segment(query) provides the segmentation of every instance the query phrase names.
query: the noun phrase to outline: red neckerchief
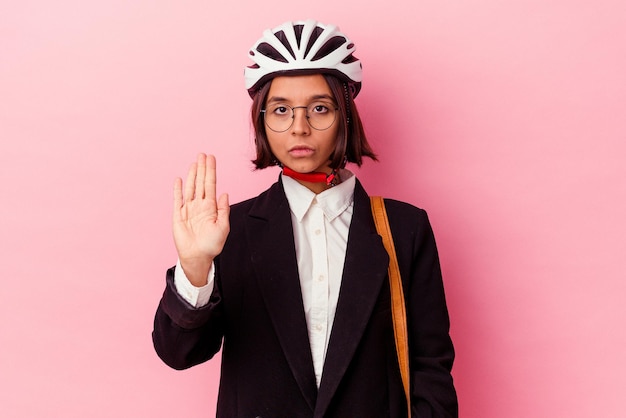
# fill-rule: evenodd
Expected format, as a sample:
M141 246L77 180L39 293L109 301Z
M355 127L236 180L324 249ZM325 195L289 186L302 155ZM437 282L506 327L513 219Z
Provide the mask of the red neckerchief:
M326 185L333 186L336 184L337 176L336 170L334 170L329 174L321 172L301 173L297 172L293 170L288 167L284 166L283 169L283 174L298 180L315 183L326 183Z

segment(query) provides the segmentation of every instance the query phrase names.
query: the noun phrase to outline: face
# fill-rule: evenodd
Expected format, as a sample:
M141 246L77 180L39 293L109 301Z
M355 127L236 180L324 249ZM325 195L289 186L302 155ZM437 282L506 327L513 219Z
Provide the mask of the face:
M336 107L336 102L326 81L321 74L293 76L281 76L273 79L268 93L265 108L275 108L283 103L285 107L279 107L281 112L292 112L287 106L297 107L292 125L284 132L274 132L266 126L266 133L272 153L283 165L301 173L307 173L315 171L330 173L329 158L335 148L339 127L338 114L334 122L328 129L318 130L312 128L307 121L306 114L306 109L298 106L305 106L315 105L315 109L322 109L326 106Z

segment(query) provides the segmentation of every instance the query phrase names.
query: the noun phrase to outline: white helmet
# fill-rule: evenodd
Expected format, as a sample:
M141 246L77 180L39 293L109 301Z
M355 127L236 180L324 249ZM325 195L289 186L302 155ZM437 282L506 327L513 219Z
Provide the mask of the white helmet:
M264 31L262 36L251 49L249 53L255 64L245 68L244 74L246 87L251 97L269 80L277 76L285 74L301 74L322 73L334 75L349 85L354 98L361 89L362 73L361 62L351 54L355 51L355 45L336 26L322 24L313 20L287 22L273 29Z

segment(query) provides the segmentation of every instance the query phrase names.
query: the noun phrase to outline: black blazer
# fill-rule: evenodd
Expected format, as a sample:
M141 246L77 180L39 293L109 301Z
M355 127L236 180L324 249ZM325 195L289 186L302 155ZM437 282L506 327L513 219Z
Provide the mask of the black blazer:
M258 197L233 205L231 211L231 230L222 254L216 259L216 284L208 306L194 309L177 294L173 282L173 269L167 270L166 289L156 313L153 336L155 350L165 363L176 369L184 369L208 360L222 347L222 367L217 409L217 417L308 418L394 418L407 416L406 408L395 348L390 307L390 294L387 274L388 256L376 231L367 194L358 181L355 189L353 218L351 222L339 299L319 390L316 386L300 287L289 206L280 181ZM425 212L408 204L392 200L385 200L404 286L407 311L410 351L412 417L454 417L458 416L456 394L450 373L455 353L449 335L449 322L435 241Z

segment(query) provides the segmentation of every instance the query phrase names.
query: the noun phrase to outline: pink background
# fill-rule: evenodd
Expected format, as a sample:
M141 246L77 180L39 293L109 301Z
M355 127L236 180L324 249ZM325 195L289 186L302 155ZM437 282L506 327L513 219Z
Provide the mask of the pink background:
M150 337L153 314L164 286L164 270L176 261L170 233L171 187L175 176L183 175L199 150L218 154L220 190L230 192L232 203L257 194L275 179L278 171L251 172L252 142L247 116L250 100L243 87L243 66L248 64L246 52L264 29L290 19L312 17L337 24L353 38L365 68L364 90L358 100L371 141L381 157L378 164L368 162L358 173L369 192L402 199L427 209L436 232L458 356L454 371L463 417L624 417L626 320L625 216L626 212L626 3L622 0L549 0L396 1L386 2L320 0L316 2L254 1L7 1L0 3L0 252L3 281L0 296L0 415L7 417L213 417L220 361L211 362L182 373L169 369L154 355Z

